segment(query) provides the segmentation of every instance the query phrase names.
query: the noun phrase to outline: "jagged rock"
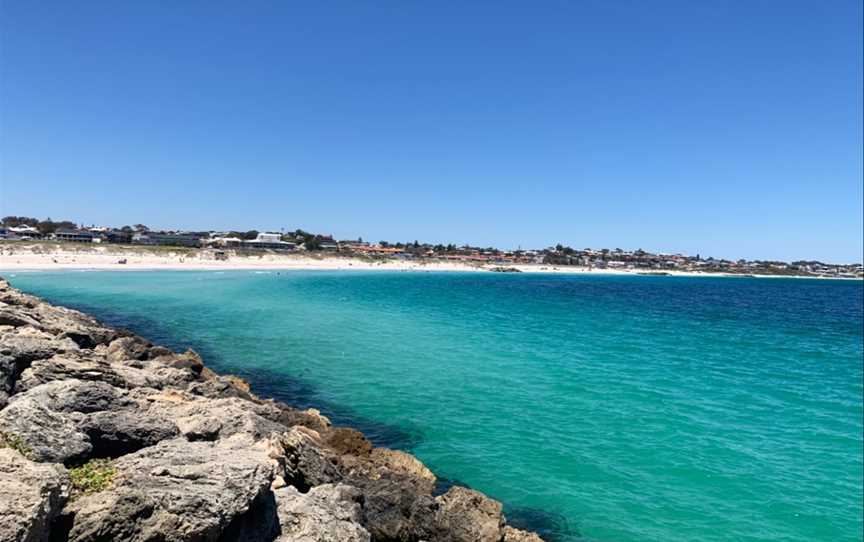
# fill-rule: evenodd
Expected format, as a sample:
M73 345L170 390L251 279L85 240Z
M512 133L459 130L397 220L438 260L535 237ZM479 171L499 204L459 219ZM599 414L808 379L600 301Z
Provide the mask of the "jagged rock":
M202 358L193 350L190 349L181 354L177 354L170 352L152 358L151 364L159 364L177 369L181 369L187 371L196 376L200 375L204 367ZM248 393L248 385L246 390Z
M271 540L279 529L270 487L275 469L262 446L255 446L249 438L239 436L217 442L190 442L183 439L173 439L122 457L112 462L116 472L114 485L105 491L81 497L67 508L74 519L68 538L70 542L105 540L153 540L176 541L202 540ZM246 523L250 515L255 517L255 522ZM246 536L254 531L259 534L253 537Z
M78 429L87 435L92 446L91 457L116 457L136 451L174 437L178 435L179 431L175 423L169 419L158 416L148 412L132 408L91 413L78 423Z
M503 542L544 542L537 534L513 528L509 526L505 526L503 530Z
M320 434L325 432L331 425L330 420L316 409L299 410L273 400L270 399L258 402L263 406L270 407L260 411L259 414L269 419L286 427L292 427L296 425L303 426L312 430Z
M136 360L140 361L149 359L150 355L150 344L146 341L140 338L132 336L133 337L121 337L112 341L107 345L103 347L101 351L109 361L120 362L128 360Z
M16 451L8 448L0 448L0 540L9 541L43 542L48 540L52 521L59 513L69 496L69 479L66 470L60 465L34 463Z
M79 346L69 339L60 339L49 333L30 327L11 328L5 332L0 333L0 355L10 357L18 361L32 361L38 359L48 358L59 352L79 350Z
M92 457L115 457L141 449L177 435L179 430L171 420L142 408L128 396L127 392L104 383L71 379L45 383L16 396L9 408L0 412L0 431L16 435L32 449L34 459L46 461L79 462ZM22 411L27 415L23 420L11 419ZM63 447L53 447L59 441L66 442Z
M362 493L356 488L342 484L325 484L312 488L307 494L302 494L295 488L290 486L279 489L274 492L276 498L280 529L280 533L274 542L370 542L370 533L361 525L362 517Z
M258 439L265 437L272 433L285 431L285 427L270 421L248 410L244 410L241 406L228 404L213 404L219 401L232 401L226 400L202 401L198 404L176 410L176 422L182 433L191 440L213 440L239 433L251 435Z
M100 344L106 344L116 337L117 333L112 329L101 326L96 320L75 310L62 307L56 307L43 303L34 308L40 327L49 332L57 334L60 338L69 338L83 348L93 348Z
M227 437L239 433L250 435L257 440L267 437L272 433L281 433L287 430L286 427L261 416L255 411L262 407L254 403L237 398L215 399L196 396L186 392L172 391L168 393L152 393L146 396L150 412L156 416L173 420L180 432L190 440L214 440Z
M0 309L0 325L5 325L15 327L30 326L36 328L40 327L39 322L33 318L28 314L19 312L15 312L5 309Z
M10 287L3 280L2 295L2 305L0 305L0 325L27 326L46 331L62 338L69 338L83 348L92 348L99 344L104 344L116 337L117 332L100 324L93 318L75 310L62 307L53 306L37 298L23 294Z
M337 453L363 457L367 457L371 454L373 447L361 432L351 428L342 427L332 429L326 433L324 442Z
M503 535L504 521L501 504L476 491L463 487L453 486L446 493L436 498L437 508L434 515L434 530L430 540L436 540L458 542L499 542Z
M270 439L271 451L269 455L280 463L280 473L286 482L305 492L310 488L322 484L338 482L343 478L336 455L323 448L319 440L320 436L312 430L295 425L290 431L277 435Z
M437 480L435 476L425 465L412 455L400 451L383 448L375 448L370 455L371 464L375 466L379 472L386 471L394 475L413 479L421 493L431 493Z
M16 327L0 333L0 408L4 407L9 397L14 391L15 385L21 374L35 360L47 358L61 352L78 350L78 346L70 340L60 340L50 334L31 327Z
M36 360L27 369L23 371L15 387L16 394L49 382L70 379L104 382L113 386L125 388L137 385L142 386L147 384L147 375L142 373L136 376L134 372L130 374L131 378L125 378L118 373L119 367L113 366L103 359L83 354L68 354L57 355L47 359ZM128 371L132 368L123 368Z
M236 397L248 400L252 400L252 395L234 385L232 381L224 377L213 376L209 375L209 370L205 367L202 373L203 381L191 383L187 389L192 393L196 395L213 398L227 398Z
M418 494L415 485L402 479L387 477L376 479L368 479L360 477L348 478L349 483L359 484L364 497L364 524L374 540L434 540L426 534L434 534L436 530L425 526L424 519L432 517L435 503L431 495Z
M19 439L28 448L27 457L40 462L71 463L83 460L91 454L92 448L88 437L78 429L75 423L67 417L48 408L38 396L31 396L27 393L14 396L6 407L0 413L0 433L12 438Z
M24 395L57 412L77 412L85 414L113 409L127 408L135 404L129 399L125 390L119 389L106 383L97 381L85 381L74 379L67 379L48 382L30 389Z
M0 278L0 302L9 306L24 308L32 308L43 302L42 300L35 296L29 295L11 287L5 279Z
M187 370L164 366L153 368L142 368L114 363L110 363L107 359L85 354L73 355L68 353L47 359L34 361L21 375L15 387L16 392L23 391L44 383L56 380L74 379L104 382L116 387L125 388L147 387L154 388L184 388L197 377Z

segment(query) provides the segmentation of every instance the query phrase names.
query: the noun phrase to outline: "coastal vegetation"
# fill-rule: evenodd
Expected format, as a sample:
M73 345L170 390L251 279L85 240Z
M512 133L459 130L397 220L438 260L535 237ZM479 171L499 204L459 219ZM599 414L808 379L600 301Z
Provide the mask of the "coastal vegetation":
M30 455L31 451L30 447L26 444L22 438L12 433L0 432L0 448L8 448L16 451L26 457Z
M86 495L102 491L108 488L112 483L116 474L116 470L108 459L93 459L82 465L75 467L69 468L69 475L71 480L73 492L73 497L77 495Z

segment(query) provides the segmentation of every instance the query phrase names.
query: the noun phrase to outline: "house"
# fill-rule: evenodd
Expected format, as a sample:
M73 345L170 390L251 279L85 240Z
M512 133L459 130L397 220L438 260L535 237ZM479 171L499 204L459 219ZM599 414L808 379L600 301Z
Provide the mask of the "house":
M101 233L101 237L105 242L112 243L120 243L127 244L131 242L132 238L132 231L116 230L108 230Z
M367 256L393 256L403 252L403 248L391 247L385 247L378 245L372 245L368 244L354 244L345 248L355 253Z
M252 240L247 240L242 242L242 247L255 250L271 249L274 250L294 250L296 247L296 243L283 241L281 240L282 236L278 233L262 232L257 235L256 239Z
M243 244L244 240L237 237L211 236L205 243L211 246L226 247L239 247Z
M52 234L51 238L56 241L67 242L92 243L96 238L95 234L89 231L85 230L58 229Z
M328 240L324 239L319 242L319 247L321 250L332 251L339 251L339 243L333 240Z
M138 244L168 246L178 246L195 247L200 246L200 240L197 234L177 232L159 232L148 231L144 232L139 232L133 235L131 239L133 243Z
M38 229L34 227L22 224L22 225L7 228L7 236L11 239L40 239L42 236Z

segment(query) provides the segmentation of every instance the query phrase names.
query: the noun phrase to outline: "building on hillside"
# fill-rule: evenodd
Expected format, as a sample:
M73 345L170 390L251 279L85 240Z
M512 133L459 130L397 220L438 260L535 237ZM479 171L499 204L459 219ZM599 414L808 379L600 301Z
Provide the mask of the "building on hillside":
M361 253L365 251L370 247L370 243L366 242L357 241L349 240L343 240L339 242L339 247L340 251L349 252L356 252Z
M281 240L282 235L278 233L262 232L257 235L256 239L252 240L244 240L242 243L242 247L247 249L258 250L268 249L273 250L294 250L296 247L296 243L284 241Z
M343 248L353 253L368 256L396 256L404 252L404 249L396 247L384 247L379 245L361 244L346 245L348 246L343 245Z
M108 230L103 232L99 235L104 242L118 244L126 244L131 243L133 235L131 231L117 230Z
M178 232L158 232L148 231L146 232L139 232L134 234L131 239L133 243L147 245L172 246L197 247L201 244L198 235L194 234Z
M331 240L326 239L322 239L319 243L319 249L326 251L339 251L339 244L337 241L330 239Z
M237 237L216 236L212 236L206 240L206 244L210 246L228 248L239 248L243 244L244 240Z
M37 228L23 224L21 225L7 228L7 237L11 239L19 239L23 240L34 239L38 239L42 237L42 235Z
M92 232L85 230L80 230L58 229L51 236L52 240L63 242L68 242L93 243L96 237Z

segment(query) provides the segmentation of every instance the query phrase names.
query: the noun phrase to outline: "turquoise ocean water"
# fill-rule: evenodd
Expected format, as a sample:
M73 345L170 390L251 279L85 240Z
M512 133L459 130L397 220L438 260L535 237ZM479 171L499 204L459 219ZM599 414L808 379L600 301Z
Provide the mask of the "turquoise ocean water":
M501 500L514 521L561 540L620 541L855 541L862 537L862 283L854 282L772 279L330 272L236 272L125 272L5 273L14 285L56 303L77 307L174 348L195 347L214 369L246 376L260 394L322 409L340 423L359 426L379 444L411 450L448 483L466 484Z

